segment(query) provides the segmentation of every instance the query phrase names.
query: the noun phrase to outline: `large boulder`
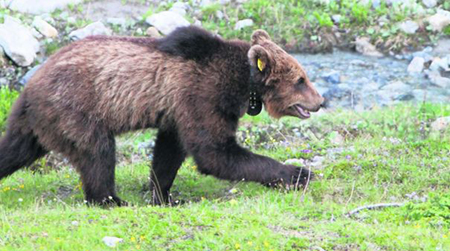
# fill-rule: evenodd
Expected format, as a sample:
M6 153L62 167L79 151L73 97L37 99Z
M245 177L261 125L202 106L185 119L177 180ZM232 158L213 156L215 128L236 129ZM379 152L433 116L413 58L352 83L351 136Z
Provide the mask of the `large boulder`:
M157 29L163 34L166 35L170 33L176 29L176 28L181 27L189 26L190 24L183 16L178 13L171 11L164 11L152 15L146 19L147 23L153 26Z
M28 28L21 24L20 20L7 16L6 15L4 24L0 24L0 47L2 47L6 55L14 61L17 65L22 66L28 66L32 64L36 57L36 54L39 50L39 43Z

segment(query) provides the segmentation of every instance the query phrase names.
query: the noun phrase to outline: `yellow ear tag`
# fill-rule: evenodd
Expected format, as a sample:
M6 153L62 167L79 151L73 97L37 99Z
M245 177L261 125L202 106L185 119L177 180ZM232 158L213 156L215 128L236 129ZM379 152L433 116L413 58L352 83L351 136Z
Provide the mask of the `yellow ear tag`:
M260 59L257 60L257 65L258 69L262 72L263 71L265 67L265 63Z

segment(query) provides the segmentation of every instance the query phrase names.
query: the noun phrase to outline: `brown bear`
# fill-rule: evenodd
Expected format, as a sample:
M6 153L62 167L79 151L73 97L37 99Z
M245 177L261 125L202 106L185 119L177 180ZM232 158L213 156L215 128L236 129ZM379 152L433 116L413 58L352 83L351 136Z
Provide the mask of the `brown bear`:
M155 204L168 203L169 190L186 155L192 155L201 173L209 174L221 179L254 181L267 185L271 184L294 185L305 184L312 176L310 171L290 165L284 165L270 158L254 154L238 145L235 135L239 118L247 112L254 115L259 113L262 102L269 114L276 118L287 115L305 119L310 117L310 111L318 111L324 99L317 92L298 62L273 42L265 31L258 30L252 35L251 43L238 40L224 40L198 27L191 26L177 29L166 37L160 39L124 37L94 36L72 43L50 57L31 79L16 102L9 117L7 130L0 142L0 179L30 164L50 151L61 153L74 165L80 174L86 200L90 203L124 205L115 192L115 136L125 132L147 128L158 128L151 174L151 185Z

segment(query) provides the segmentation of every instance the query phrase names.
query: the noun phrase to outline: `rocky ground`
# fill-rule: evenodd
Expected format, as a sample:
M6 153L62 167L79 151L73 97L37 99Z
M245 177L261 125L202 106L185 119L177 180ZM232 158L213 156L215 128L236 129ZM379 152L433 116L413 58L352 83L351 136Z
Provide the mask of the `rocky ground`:
M122 1L118 0L104 1L56 0L37 5L37 1L17 0L2 0L0 6L4 7L0 12L0 47L0 85L9 85L20 89L46 59L63 45L90 35L103 34L109 35L164 36L177 27L191 24L202 25L200 21L195 18L199 10L205 11L204 7L215 1L194 1L190 3L151 1ZM370 109L375 106L383 106L400 102L408 101L450 102L450 39L444 37L440 41L417 52L385 55L381 53L364 36L355 39L354 52L334 50L334 53L320 54L293 54L302 63L319 90L327 99L329 108L341 107L359 110ZM435 17L435 27L442 29L450 23L450 11L440 10L429 18ZM234 29L239 30L249 26L255 29L252 19L244 19L236 22ZM406 31L417 30L417 24L411 21L399 26ZM424 1L424 6L433 5L432 0ZM227 4L231 1L216 1L220 4ZM163 9L170 4L170 10ZM237 6L244 1L236 1Z

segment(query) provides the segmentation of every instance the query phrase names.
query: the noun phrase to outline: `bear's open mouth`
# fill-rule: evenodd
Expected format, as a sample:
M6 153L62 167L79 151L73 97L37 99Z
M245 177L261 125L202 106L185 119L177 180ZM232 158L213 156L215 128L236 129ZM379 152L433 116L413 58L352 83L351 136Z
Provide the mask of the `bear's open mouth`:
M310 118L311 115L309 111L301 106L300 104L296 104L292 106L296 111L301 119L306 119Z

